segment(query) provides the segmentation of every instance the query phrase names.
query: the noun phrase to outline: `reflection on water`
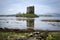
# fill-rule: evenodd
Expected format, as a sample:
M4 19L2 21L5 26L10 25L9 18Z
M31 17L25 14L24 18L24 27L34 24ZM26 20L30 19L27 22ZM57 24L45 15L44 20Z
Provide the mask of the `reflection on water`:
M27 22L27 27L34 28L34 19L30 19L26 20Z
M33 18L28 18L24 17L26 18L22 17L0 17L0 27L5 28L6 27L7 28L18 29L22 29L33 28L35 30L60 30L60 22L45 22L40 20L48 19L52 20L50 19L54 20L52 19L57 20L55 19L59 20L60 20L60 19L55 17L54 19L54 17L50 17L49 19L49 17L45 17Z

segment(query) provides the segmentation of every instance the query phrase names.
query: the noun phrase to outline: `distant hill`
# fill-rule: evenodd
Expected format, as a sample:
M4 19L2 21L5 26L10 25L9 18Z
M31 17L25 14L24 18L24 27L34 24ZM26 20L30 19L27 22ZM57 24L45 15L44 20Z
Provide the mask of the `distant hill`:
M45 13L47 14L42 14L38 16L49 17L60 17L60 14L58 13Z
M17 15L0 15L0 17L9 17L12 16L10 17L15 16Z

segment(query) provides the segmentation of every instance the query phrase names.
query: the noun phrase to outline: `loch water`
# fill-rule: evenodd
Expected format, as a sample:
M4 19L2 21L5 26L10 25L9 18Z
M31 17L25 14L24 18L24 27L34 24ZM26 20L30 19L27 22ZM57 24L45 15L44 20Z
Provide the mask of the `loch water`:
M32 18L20 17L0 17L0 28L4 28L15 29L27 29L27 27L30 27L34 29L35 30L60 30L60 22L45 22L41 20L47 20L45 19L49 20L47 19L52 20L60 20L60 17L40 17Z

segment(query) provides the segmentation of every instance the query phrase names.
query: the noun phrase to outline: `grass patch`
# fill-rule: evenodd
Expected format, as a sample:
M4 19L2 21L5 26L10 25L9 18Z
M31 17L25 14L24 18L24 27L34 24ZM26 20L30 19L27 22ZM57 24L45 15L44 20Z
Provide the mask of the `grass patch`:
M60 40L60 32L52 32L51 34L51 31L48 35L47 40Z
M16 14L17 17L39 17L37 15L32 13L30 14L31 13L28 13L24 14Z

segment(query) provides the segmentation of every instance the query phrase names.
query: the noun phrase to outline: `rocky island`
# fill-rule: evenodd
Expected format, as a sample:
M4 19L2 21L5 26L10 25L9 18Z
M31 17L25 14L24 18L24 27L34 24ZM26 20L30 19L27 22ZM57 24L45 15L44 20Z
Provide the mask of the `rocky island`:
M18 13L17 15L16 13L16 17L37 17L39 16L35 14L34 11L34 6L30 6L28 7L27 8L27 12L22 14Z

